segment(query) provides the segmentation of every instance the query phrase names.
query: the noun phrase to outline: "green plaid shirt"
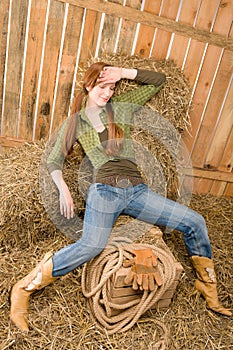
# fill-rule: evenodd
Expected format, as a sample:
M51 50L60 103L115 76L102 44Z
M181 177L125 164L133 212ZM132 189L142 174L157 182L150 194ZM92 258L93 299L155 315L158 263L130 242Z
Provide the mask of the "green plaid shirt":
M138 69L137 75L135 81L145 84L138 87L133 90L111 98L111 102L114 113L115 122L123 129L125 142L123 148L118 157L106 155L103 145L101 144L98 132L94 129L85 113L85 103L79 114L77 116L78 120L76 137L82 146L86 154L90 160L94 168L97 169L110 160L118 160L121 158L134 159L134 153L130 142L126 142L130 139L130 130L132 115L139 107L144 105L148 101L161 89L165 81L165 76L164 74L151 71L147 71ZM62 170L63 164L65 158L62 149L63 140L65 136L69 117L68 117L63 124L58 134L56 142L48 158L47 163L48 169L50 173L55 170ZM107 129L108 126L106 112L106 108L104 106L99 116Z

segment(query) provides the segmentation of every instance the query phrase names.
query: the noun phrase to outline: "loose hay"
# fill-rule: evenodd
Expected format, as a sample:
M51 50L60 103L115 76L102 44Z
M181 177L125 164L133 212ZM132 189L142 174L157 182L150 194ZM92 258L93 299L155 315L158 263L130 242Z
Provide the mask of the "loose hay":
M170 308L165 312L157 313L147 312L134 327L125 333L108 336L100 333L92 323L86 301L81 292L81 267L36 294L31 298L29 319L31 330L28 335L24 335L9 322L9 308L8 297L11 286L20 278L30 271L48 250L58 250L80 235L74 229L75 224L80 228L85 206L82 190L77 190L79 184L78 171L83 159L83 154L78 143L64 165L64 176L71 190L76 207L76 221L69 223L59 215L58 194L46 169L45 162L51 143L46 146L43 140L10 151L0 157L0 198L1 202L0 213L0 267L1 271L0 280L1 287L0 306L0 349L23 349L96 350L100 349L129 350L146 349L151 350L161 335L154 320L164 322L170 331L170 349L198 350L233 349L232 345L233 324L232 319L214 314L206 309L204 300L199 298L194 292L193 283L195 277L180 234L176 232L164 233L166 242L174 255L181 263L185 270ZM232 267L233 263L232 242L232 198L217 198L210 196L192 196L191 206L206 218L213 249L220 297L225 306L232 307ZM155 68L166 73L168 82L157 98L150 101L149 107L169 120L178 132L182 132L189 124L188 112L190 90L182 73L171 61L159 62L132 57L106 56L101 58L110 63L127 67ZM172 197L177 188L176 164L161 142L154 141L153 137L143 130L135 128L132 132L135 139L152 150L159 161L168 185L167 194ZM88 174L89 163L86 163L79 175L83 186L88 186L91 180ZM127 81L122 81L116 92L130 89L135 83ZM122 217L120 222L116 225L119 231L124 235L126 217ZM139 240L153 245L153 237L146 235ZM46 191L41 193L40 184ZM45 208L54 208L46 212ZM66 232L66 236L59 232ZM82 69L78 73L82 75Z
M153 349L153 345L162 335L153 320L161 320L170 330L170 344L169 349L206 350L223 349L228 350L232 349L233 320L229 318L215 314L207 310L203 299L194 294L193 284L195 276L180 236L177 232L166 233L164 238L177 259L179 259L185 270L177 289L172 304L166 312L156 313L147 312L134 327L125 333L119 335L107 336L100 333L90 321L89 310L81 291L81 267L58 281L33 295L30 304L30 331L29 335L24 335L9 322L9 308L8 297L11 286L29 271L51 247L54 251L67 244L67 238L55 231L38 233L29 243L26 236L17 248L14 241L8 233L1 227L0 283L1 287L0 306L0 348L16 350L36 349L83 350L98 350L103 349L126 350ZM233 256L231 247L233 230L232 223L232 198L218 198L209 195L193 196L190 206L206 217L212 244L217 274L220 300L228 307L232 307L233 288L232 283L232 272ZM147 235L141 241L153 244L153 237Z

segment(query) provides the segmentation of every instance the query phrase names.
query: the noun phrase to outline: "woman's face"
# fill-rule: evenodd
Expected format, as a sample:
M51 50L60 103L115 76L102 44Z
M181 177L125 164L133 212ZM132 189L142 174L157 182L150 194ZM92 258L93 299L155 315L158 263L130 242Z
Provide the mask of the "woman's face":
M91 89L87 89L88 91L88 101L87 99L88 105L89 107L93 107L95 106L102 107L106 105L106 104L112 96L114 92L115 86L115 84L113 83L105 84L107 83L101 83L96 85L92 88Z

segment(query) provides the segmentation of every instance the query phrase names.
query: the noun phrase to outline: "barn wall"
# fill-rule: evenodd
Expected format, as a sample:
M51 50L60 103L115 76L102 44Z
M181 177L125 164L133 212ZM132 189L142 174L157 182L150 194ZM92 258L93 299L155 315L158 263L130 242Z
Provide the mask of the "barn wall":
M0 146L3 150L7 147L17 146L26 141L33 141L48 137L67 115L74 91L74 86L78 70L89 57L97 57L101 52L137 55L145 58L152 57L158 59L172 59L182 68L192 87L191 131L184 134L183 139L190 153L193 165L194 185L194 192L233 196L232 152L233 138L233 95L232 72L233 55L232 22L233 4L232 0L154 0L116 0L112 1L94 0L1 0L0 7Z

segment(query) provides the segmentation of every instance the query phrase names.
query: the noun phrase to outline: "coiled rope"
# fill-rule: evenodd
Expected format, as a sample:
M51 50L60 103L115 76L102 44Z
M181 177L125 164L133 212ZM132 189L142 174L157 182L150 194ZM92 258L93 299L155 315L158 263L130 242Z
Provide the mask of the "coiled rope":
M139 320L140 316L152 307L170 287L176 278L176 268L174 262L174 257L162 248L153 245L137 243L133 243L125 238L119 237L118 239L112 240L107 247L103 250L101 254L84 265L82 275L82 290L84 295L88 300L92 318L95 322L98 328L110 335L119 332L124 332L128 330ZM140 299L136 299L123 305L114 303L109 298L109 292L111 289L111 278L122 266L124 260L133 258L132 250L137 249L145 249L150 247L154 253L158 258L158 268L163 280L162 286L156 288L152 291L143 291ZM166 327L160 322L155 322L163 329L166 339L168 332ZM165 349L162 345L166 346L167 340L165 339L160 345L160 350ZM112 309L121 311L118 315L112 316Z

